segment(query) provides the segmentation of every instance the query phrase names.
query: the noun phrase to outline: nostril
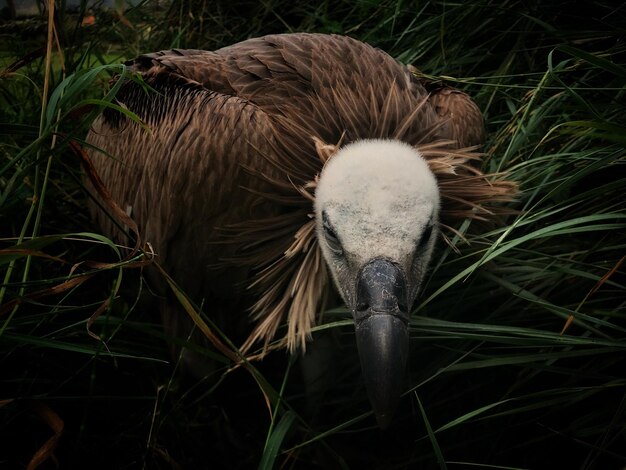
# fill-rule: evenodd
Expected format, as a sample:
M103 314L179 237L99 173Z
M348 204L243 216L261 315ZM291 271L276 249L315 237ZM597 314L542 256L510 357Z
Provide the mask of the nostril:
M389 260L378 258L366 264L360 272L356 287L354 311L360 316L366 315L370 312L375 313L384 313L399 314L403 317L408 317L409 308L405 277L400 267Z

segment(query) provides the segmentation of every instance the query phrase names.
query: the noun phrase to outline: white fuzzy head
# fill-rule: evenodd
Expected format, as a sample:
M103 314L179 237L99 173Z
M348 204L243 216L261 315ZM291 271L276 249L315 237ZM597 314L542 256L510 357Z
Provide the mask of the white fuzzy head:
M315 207L318 240L337 287L348 307L354 310L356 282L361 268L370 261L377 258L385 259L398 265L407 279L409 302L413 302L417 294L433 248L438 221L439 205L439 192L436 179L426 162L415 148L401 142L392 140L365 140L352 143L340 149L329 161L321 173L317 187Z

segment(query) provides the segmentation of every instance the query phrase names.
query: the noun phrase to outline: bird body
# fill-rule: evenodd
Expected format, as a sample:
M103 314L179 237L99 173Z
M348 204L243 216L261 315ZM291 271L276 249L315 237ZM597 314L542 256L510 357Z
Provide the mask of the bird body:
M491 214L488 204L509 199L515 187L505 180L483 176L475 163L481 157L466 146L477 145L476 136L485 135L480 112L467 95L458 92L446 97L446 109L460 108L453 121L433 104L435 97L409 69L382 51L348 37L301 33L254 38L216 51L173 50L144 55L128 63L155 92L147 91L132 81L123 85L116 99L142 119L149 130L113 111L105 111L94 123L87 139L94 165L115 201L136 220L142 239L150 242L161 264L192 298L202 302L224 325L250 320L241 312L251 311L252 329L242 347L247 351L260 340L266 345L286 323L282 344L293 350L304 347L332 278L339 293L357 318L359 298L366 296L377 323L384 323L374 306L383 291L376 291L366 279L392 276L399 296L389 307L393 321L407 326L408 312L423 279L439 228L464 217L483 218ZM185 332L184 316L171 301L162 305L166 325L173 334ZM95 217L108 235L119 236L113 220L94 208Z

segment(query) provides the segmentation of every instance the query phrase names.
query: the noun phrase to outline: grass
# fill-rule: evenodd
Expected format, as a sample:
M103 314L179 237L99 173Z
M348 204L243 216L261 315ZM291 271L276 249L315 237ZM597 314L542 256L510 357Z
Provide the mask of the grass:
M176 1L96 13L96 25L80 26L86 11L73 15L58 9L53 32L45 16L2 24L0 88L0 374L0 464L9 468L52 468L56 458L61 468L415 468L616 469L626 466L626 355L626 173L624 101L626 90L625 10L600 2L496 2L328 1L317 3ZM335 345L329 388L321 398L307 401L298 365L280 351L261 362L230 371L227 338L220 338L226 349L199 351L220 361L219 380L191 380L169 356L154 305L158 298L141 275L150 253L130 253L100 235L86 213L80 163L69 142L80 143L95 112L113 103L107 80L122 69L114 64L143 52L173 47L213 49L251 36L288 31L342 32L366 40L427 73L470 92L484 111L490 136L484 166L490 171L506 171L522 188L512 214L495 227L459 226L467 241L455 239L457 253L442 244L411 323L412 349L406 393L393 427L384 433L376 428L360 378L350 321L344 309L328 310L316 336ZM187 304L199 323L210 321L199 304Z

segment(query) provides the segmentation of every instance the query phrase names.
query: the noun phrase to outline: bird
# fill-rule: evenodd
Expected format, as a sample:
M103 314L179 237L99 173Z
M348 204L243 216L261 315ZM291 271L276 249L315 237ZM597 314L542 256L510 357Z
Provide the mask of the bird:
M141 55L125 64L136 79L124 78L115 99L119 105L137 115L137 120L108 107L93 123L86 138L89 159L112 198L136 223L142 239L149 242L161 266L216 323L242 333L240 347L244 353L281 347L294 354L305 351L320 313L336 296L352 314L363 379L379 427L389 427L401 393L408 354L410 316L440 237L449 242L457 224L466 218L488 221L497 216L500 207L514 197L517 185L503 174L485 174L480 168L485 132L483 114L467 94L449 87L427 88L428 84L412 69L377 48L347 36L312 33L288 33L253 38L213 51L174 49ZM187 336L193 325L176 300L165 296L159 306L165 329L173 336ZM92 215L107 236L124 240L119 224L92 201Z

